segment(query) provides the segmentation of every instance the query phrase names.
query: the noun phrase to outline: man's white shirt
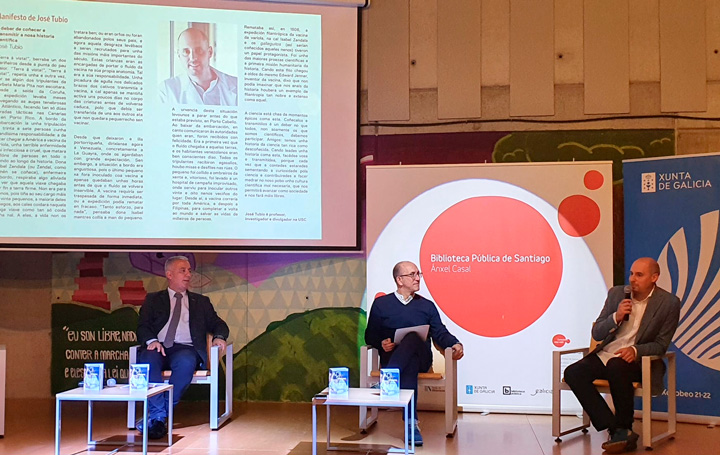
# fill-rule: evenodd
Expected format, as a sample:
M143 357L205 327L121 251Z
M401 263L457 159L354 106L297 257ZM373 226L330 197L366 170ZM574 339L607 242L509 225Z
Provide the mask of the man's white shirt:
M187 293L183 293L182 295L180 319L178 325L175 336L174 343L181 344L192 345L192 341L189 324L189 301ZM170 317L158 334L158 337L147 341L147 346L154 341L162 341L165 339L173 312L177 303L176 296L175 298L176 292L169 288L167 289L170 299Z
M641 301L632 299L632 309L628 320L621 323L617 329L615 339L603 347L603 349L597 352L598 357L602 360L603 364L607 364L610 359L617 356L615 352L623 348L635 346L636 336L645 311L647 307L647 304L653 293L655 288L653 288L646 298ZM613 318L616 316L613 313Z
M191 80L187 74L180 75L166 80L161 83L159 89L160 102L171 104L202 105L213 105L238 106L238 81L237 77L226 74L216 69L212 68L210 69L217 76L211 83L209 88L205 91Z
M394 293L397 298L398 298L403 305L407 305L413 299L414 295L412 294L410 295L406 298L401 294L399 292L395 291Z

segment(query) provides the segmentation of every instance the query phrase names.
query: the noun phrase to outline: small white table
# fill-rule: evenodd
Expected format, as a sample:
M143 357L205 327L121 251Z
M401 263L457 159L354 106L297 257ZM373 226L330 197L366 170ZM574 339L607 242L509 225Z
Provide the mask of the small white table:
M409 431L410 426L407 422L414 418L414 391L409 389L401 389L398 400L380 399L380 389L364 388L350 388L348 398L312 398L312 454L317 455L317 415L316 406L321 405L326 406L327 450L340 450L347 451L348 449L330 445L330 440L331 406L357 406L380 407L394 407L403 408L404 416L404 449L392 447L387 450L391 453L403 453L407 455L415 453L414 445L415 441L414 432ZM329 389L325 389L321 393L327 394Z
M148 398L163 393L168 393L168 437L167 446L172 445L173 412L173 385L167 384L151 384L147 391L138 391L130 392L129 385L122 385L104 388L100 391L84 391L82 386L56 395L56 404L55 455L60 455L61 427L61 406L63 401L88 401L88 445L95 445L99 442L92 439L93 402L97 401L136 402L143 402L143 438L143 455L147 455L148 441L147 421L148 411ZM132 444L135 440L128 440Z

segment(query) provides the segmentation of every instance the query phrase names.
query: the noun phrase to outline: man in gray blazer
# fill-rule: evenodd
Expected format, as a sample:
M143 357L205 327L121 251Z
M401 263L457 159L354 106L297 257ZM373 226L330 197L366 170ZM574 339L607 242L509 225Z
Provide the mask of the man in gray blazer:
M630 296L621 285L610 289L603 308L592 329L593 340L603 340L591 353L579 361L567 367L564 374L566 382L571 388L598 431L609 429L610 437L601 447L609 453L619 453L637 448L638 434L632 431L634 404L633 382L641 382L640 357L650 355L662 355L666 352L678 325L681 303L676 296L656 286L660 271L657 262L651 258L640 258L633 263L630 272ZM662 392L665 364L661 359L652 363L652 389L654 394ZM593 385L595 379L608 380L615 409L615 415Z

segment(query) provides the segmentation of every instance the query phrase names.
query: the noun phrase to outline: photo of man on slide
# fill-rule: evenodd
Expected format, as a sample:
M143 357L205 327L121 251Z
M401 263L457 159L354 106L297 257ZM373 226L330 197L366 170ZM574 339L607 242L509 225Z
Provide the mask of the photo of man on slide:
M182 31L178 36L175 51L180 64L176 67L178 75L165 80L160 84L159 91L160 102L171 104L238 106L238 78L225 73L211 66L210 62L217 58L215 51L209 40L207 33L200 28L191 26Z

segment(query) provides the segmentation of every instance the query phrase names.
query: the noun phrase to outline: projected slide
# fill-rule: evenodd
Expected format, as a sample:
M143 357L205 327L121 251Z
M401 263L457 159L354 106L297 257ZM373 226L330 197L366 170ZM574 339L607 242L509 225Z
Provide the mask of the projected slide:
M232 244L256 240L323 240L322 21L321 14L166 7L109 3L36 0L6 4L0 12L0 128L4 140L0 146L0 237L32 242L37 238L90 239L92 243L124 238L135 244L148 242L161 244L169 238L201 245L216 239ZM355 233L354 215L346 231ZM345 192L346 199L354 200L354 190Z
M424 274L420 292L435 301L449 330L464 343L466 356L458 365L459 402L468 409L543 412L550 411L551 350L588 346L591 325L602 306L612 272L611 167L609 163L452 166L381 166L368 168L368 243L371 249L368 259L368 307L376 295L393 291L392 266L405 259L417 263Z

